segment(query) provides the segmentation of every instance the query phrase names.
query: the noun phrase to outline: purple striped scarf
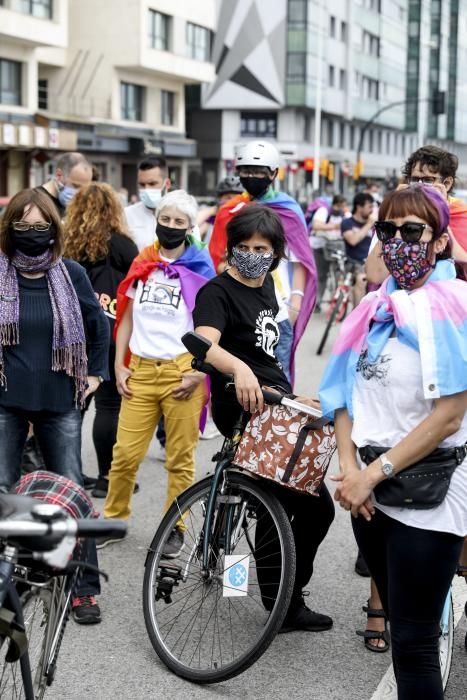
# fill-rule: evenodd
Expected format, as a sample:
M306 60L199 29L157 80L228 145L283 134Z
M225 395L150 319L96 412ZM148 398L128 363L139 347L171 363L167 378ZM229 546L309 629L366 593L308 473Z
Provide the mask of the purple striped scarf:
M19 301L18 272L33 273L45 272L53 316L52 371L65 371L67 375L75 379L75 406L83 406L86 388L87 368L86 341L81 311L78 298L68 272L61 258L54 261L51 249L36 257L29 257L18 251L10 259L0 252L0 386L6 387L6 378L4 368L3 348L20 343L19 332Z

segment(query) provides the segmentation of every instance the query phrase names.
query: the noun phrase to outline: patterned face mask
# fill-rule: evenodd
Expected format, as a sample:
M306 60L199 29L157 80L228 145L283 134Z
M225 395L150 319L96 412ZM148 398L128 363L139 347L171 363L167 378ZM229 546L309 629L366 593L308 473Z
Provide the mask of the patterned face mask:
M400 239L393 238L384 243L382 247L383 251L382 255L384 262L390 273L396 281L399 286L404 289L410 289L416 282L427 274L434 266L429 260L429 242L422 242L408 243Z
M238 250L237 248L233 248L230 261L237 269L241 276L251 279L256 279L267 273L273 262L273 253L260 254Z

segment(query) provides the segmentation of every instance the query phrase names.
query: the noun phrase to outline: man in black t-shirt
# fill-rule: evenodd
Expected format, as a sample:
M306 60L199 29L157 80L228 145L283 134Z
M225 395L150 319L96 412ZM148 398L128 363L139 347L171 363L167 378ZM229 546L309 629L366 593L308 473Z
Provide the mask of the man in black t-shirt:
M353 301L354 307L360 302L366 292L366 277L364 269L364 265L369 252L371 241L371 235L374 222L373 213L374 200L371 194L367 193L358 193L354 198L353 202L352 217L342 219L341 230L345 245L348 262L352 265L355 276L355 280L353 288Z
M59 215L63 218L65 214L66 207L80 187L87 185L92 181L92 167L83 154L76 152L63 153L58 159L54 176L43 185L37 188L47 194L53 202L57 209Z

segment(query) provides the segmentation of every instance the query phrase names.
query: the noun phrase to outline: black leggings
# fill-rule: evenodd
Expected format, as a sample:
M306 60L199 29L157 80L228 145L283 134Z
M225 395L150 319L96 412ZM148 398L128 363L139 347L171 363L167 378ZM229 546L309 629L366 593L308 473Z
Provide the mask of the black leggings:
M121 397L117 390L114 366L115 350L111 347L109 355L109 367L110 381L104 381L88 399L86 403L85 411L89 406L93 397L95 402L95 414L92 432L93 442L97 457L99 478L107 477L111 467L113 450L116 440L121 402Z
M398 691L398 700L413 700L418 697L427 700L443 700L443 693L439 662L439 624L448 590L457 566L464 538L451 534L432 531L406 526L376 509L375 515L369 523L361 517L351 519L357 542L375 581L390 623L393 662Z

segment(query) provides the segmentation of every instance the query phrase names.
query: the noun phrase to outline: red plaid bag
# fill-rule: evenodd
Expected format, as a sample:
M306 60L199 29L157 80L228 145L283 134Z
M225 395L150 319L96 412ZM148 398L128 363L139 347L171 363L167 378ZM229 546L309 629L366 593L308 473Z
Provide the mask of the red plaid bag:
M235 465L287 487L318 496L320 487L336 448L334 429L330 424L322 425L322 420L313 418L289 407L278 405L268 405L261 414L254 414L249 421L239 444L234 460Z

